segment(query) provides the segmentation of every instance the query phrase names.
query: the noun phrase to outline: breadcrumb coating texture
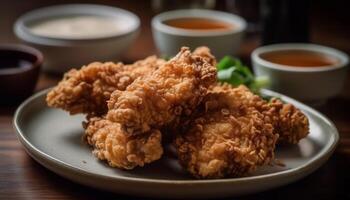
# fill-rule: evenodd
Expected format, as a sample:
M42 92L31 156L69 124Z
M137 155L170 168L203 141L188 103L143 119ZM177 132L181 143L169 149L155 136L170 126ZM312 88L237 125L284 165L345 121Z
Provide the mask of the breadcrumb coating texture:
M278 143L282 143L283 144L287 143L292 144L296 144L302 139L306 137L309 133L309 122L307 116L301 112L298 108L291 104L285 104L280 100L275 98L271 100L269 105L274 108L278 116L278 120L275 121L274 124L276 131L280 136Z
M275 145L278 135L274 134L273 126L267 118L260 112L251 106L247 106L246 103L256 101L255 96L245 87L232 88L229 90L225 89L220 86L216 86L205 98L201 106L201 110L185 123L187 127L180 132L175 141L180 162L191 174L198 178L212 178L235 177L244 175L253 171L258 167L269 163L273 160Z
M285 144L287 143L292 144L296 144L302 139L306 137L309 133L309 122L307 116L292 104L283 102L277 98L273 98L269 101L266 101L257 95L252 95L250 99L244 100L243 104L256 108L259 112L263 113L267 120L272 120L268 122L274 125L275 133L279 135L278 143ZM226 83L218 87L213 88L214 91L226 91L231 90L232 86ZM245 87L247 91L249 89L244 86L240 86L240 88Z
M160 67L154 72L135 80L132 84L129 85L125 91L116 90L112 95L108 103L109 110L107 116L109 120L120 123L129 134L139 134L146 132L152 128L159 128L170 123L183 115L190 115L195 109L207 92L207 88L216 81L216 68L208 62L212 56L207 48L206 53L207 57L202 57L196 54L192 54L188 48L182 48L178 55ZM202 48L201 54L205 53Z
M94 148L93 153L98 159L107 161L110 166L125 169L132 169L138 166L142 167L146 164L160 159L163 153L163 149L161 143L161 132L158 130L150 130L149 132L139 136L127 136L121 128L120 124L109 121L104 118L94 117L89 120L85 125L85 138L88 144L89 144Z
M96 116L104 114L107 112L107 101L110 97L111 93L116 90L123 90L137 78L153 71L159 66L165 62L165 61L154 56L152 56L137 62L131 65L124 65L121 63L106 62L106 63L95 62L83 67L79 70L73 69L66 73L62 81L48 93L46 100L48 105L51 107L60 108L65 110L72 114L83 113L92 116Z
M195 113L191 116L181 120L182 127L177 127L178 131L175 143L177 150L180 163L185 168L194 176L198 178L211 178L234 177L243 176L254 171L257 167L271 163L274 159L275 143L289 143L296 144L301 139L307 136L309 130L307 117L301 111L290 104L285 104L278 99L273 99L269 102L254 94L245 86L234 87L227 84L219 84L212 87Z

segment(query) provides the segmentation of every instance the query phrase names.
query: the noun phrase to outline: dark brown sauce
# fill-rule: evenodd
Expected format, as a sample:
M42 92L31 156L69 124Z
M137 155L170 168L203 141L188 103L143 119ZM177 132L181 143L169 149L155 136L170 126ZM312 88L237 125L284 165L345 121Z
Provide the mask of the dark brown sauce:
M28 54L29 53L13 50L0 50L0 72L2 71L11 69L12 70L20 70L18 71L26 70L32 67L36 59L34 55Z
M27 69L31 68L32 64L32 63L26 60L6 60L4 61L0 61L0 70L7 69L15 68L19 69L23 68L21 69Z
M218 30L233 29L235 28L234 24L229 23L222 21L212 19L198 18L176 18L178 19L173 19L165 21L163 23L169 26L185 29L202 30L213 30L217 29Z
M301 67L310 67L331 66L339 63L339 60L333 56L326 54L318 52L305 50L278 50L280 51L275 51L264 53L263 52L260 56L261 58L270 62L283 65Z

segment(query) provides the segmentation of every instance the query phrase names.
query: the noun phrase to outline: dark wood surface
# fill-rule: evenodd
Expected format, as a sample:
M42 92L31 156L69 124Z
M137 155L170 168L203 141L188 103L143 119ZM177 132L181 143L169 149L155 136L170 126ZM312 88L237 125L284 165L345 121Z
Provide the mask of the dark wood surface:
M28 156L19 142L16 137L12 126L13 114L18 105L2 105L0 108L0 200L11 199L121 199L131 198L94 189L76 184L59 176L44 168ZM343 91L338 97L329 100L326 105L317 108L334 122L340 134L340 142L334 154L325 165L307 177L295 183L265 192L241 197L234 199L333 199L350 199L350 175L349 171L350 167L350 77L349 75ZM142 33L135 44L125 54L123 60L129 62L156 53L153 43L149 26L149 21L152 15L149 4L141 4L130 5L124 0L120 4L109 1L109 4L127 8L132 11L142 15L142 23L143 21ZM314 16L311 24L312 30L311 34L313 42L329 45L340 49L350 53L350 47L349 30L346 35L343 31L349 28L341 28L332 23L322 23L327 20L327 16L322 15ZM0 22L8 29L14 18L21 12L31 9L35 4L25 3L30 1L22 1L19 3L15 1L14 4L7 3L7 9L0 5L0 20L7 16L9 20ZM248 61L249 55L253 48L259 45L259 36L249 36L245 41L240 51L240 55L244 60ZM36 91L38 91L56 84L60 77L54 77L42 73L37 86ZM9 31L0 36L0 42L12 42L17 41ZM40 5L44 5L49 4L45 1L33 1ZM317 12L322 13L322 10L318 10ZM12 11L17 9L17 12Z

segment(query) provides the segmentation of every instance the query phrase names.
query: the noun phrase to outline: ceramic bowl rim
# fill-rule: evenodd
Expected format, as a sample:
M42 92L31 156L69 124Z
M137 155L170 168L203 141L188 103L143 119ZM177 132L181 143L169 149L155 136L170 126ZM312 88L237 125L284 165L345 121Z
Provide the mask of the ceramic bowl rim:
M18 74L24 73L35 69L40 67L42 65L44 58L42 53L38 50L32 47L20 44L1 44L0 47L0 52L3 51L12 51L17 53L19 52L27 54L34 57L35 59L35 61L34 62L30 62L30 66L26 68L15 68L1 69L0 67L0 77L2 76Z
M71 44L76 44L89 42L94 41L109 40L123 37L131 34L137 31L140 27L140 20L138 16L131 12L127 10L116 7L109 6L96 4L63 4L61 5L57 5L45 7L33 10L26 13L18 18L15 23L13 27L15 33L17 37L25 41L41 44L48 45ZM47 18L51 16L62 16L74 14L72 11L74 9L78 9L81 13L81 14L85 12L90 15L94 15L99 16L102 14L106 16L115 17L110 13L116 12L129 18L135 23L126 31L121 32L117 32L113 35L93 37L81 38L72 38L54 37L42 36L35 34L31 33L27 25L26 24L31 20L38 20L41 18ZM65 9L63 8L67 8L71 9L61 14L53 14L49 13L55 11ZM90 9L89 11L85 11L84 9ZM94 10L93 13L90 11Z
M173 35L193 37L200 37L221 36L226 35L237 34L245 31L247 26L246 21L240 16L225 12L213 10L201 9L178 9L180 10L169 11L161 13L153 17L151 24L153 29L162 32ZM167 20L180 18L189 17L204 18L218 20L228 22L228 23L237 25L237 28L231 29L202 31L177 28L162 23Z
M347 67L349 63L349 58L347 54L339 50L329 47L317 44L307 43L283 43L279 44L275 44L263 46L257 48L252 52L251 56L252 62L258 64L263 67L268 68L279 71L298 72L313 72L332 71ZM276 51L281 50L305 50L323 53L337 58L341 61L335 65L315 67L310 67L290 66L273 63L266 60L259 56L263 53Z

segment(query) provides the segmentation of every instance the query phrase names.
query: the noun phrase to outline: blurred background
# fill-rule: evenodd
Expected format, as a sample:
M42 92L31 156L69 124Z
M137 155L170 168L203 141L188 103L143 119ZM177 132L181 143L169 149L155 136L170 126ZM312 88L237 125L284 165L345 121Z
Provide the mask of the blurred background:
M130 11L139 16L141 20L141 37L140 35L133 46L124 54L123 58L130 62L157 52L152 38L150 22L153 16L161 12L174 9L195 7L213 9L225 11L237 14L243 16L249 23L246 36L239 54L248 61L244 56L248 55L253 49L263 43L270 43L276 41L287 42L307 40L311 42L333 47L346 52L350 53L350 20L347 0L335 0L331 1L321 0L316 1L302 0L222 0L218 1L212 0L152 0L135 1L123 0L58 0L54 1L50 0L2 0L0 3L0 43L8 43L19 42L13 32L13 24L19 16L30 10L51 5L71 3L93 3L102 4L119 7ZM276 12L267 17L265 13L270 9L287 13L287 15L279 15ZM286 28L291 26L298 27L297 34L293 33L289 34ZM283 34L272 28L274 26L281 30L286 30ZM262 37L267 41L261 41ZM275 13L278 17L273 17Z

